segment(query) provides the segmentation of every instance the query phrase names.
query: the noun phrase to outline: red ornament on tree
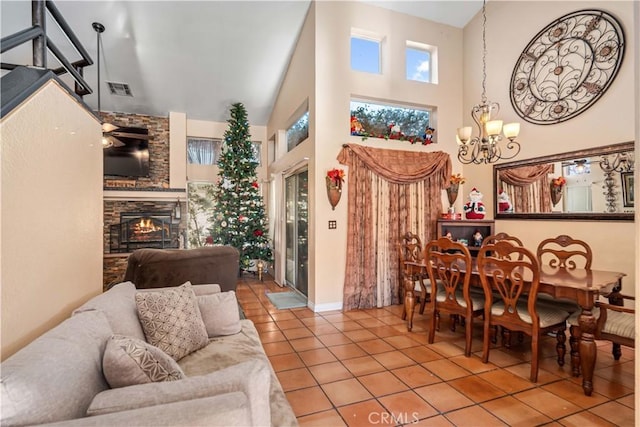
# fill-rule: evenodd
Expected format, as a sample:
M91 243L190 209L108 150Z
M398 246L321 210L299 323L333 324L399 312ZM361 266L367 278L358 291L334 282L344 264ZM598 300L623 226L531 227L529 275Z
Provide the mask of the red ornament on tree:
M254 188L258 188L259 186L258 182L256 181L255 180L252 184L252 185Z
M263 235L263 231L258 229L254 230L254 235L257 236L261 236Z

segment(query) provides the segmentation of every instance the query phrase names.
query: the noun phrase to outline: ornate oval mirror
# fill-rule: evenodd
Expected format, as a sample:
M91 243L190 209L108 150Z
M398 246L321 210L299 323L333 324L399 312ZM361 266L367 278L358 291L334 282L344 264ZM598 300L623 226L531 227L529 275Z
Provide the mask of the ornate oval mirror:
M634 142L624 143L493 165L494 179L495 219L572 219L595 220L616 220L633 221L635 209L634 192Z

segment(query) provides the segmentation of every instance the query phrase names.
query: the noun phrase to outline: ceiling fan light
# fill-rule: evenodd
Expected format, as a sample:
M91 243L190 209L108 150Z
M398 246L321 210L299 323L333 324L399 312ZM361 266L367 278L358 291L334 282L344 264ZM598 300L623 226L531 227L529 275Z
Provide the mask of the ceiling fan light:
M104 136L102 138L102 145L104 149L109 148L113 146L113 142L108 138Z

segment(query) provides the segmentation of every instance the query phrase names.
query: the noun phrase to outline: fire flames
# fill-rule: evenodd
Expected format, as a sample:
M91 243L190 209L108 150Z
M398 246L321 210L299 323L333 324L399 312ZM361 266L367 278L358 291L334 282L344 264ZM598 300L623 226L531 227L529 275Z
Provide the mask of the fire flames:
M134 226L134 232L137 234L146 234L156 232L161 230L161 227L156 226L153 222L151 218L141 218L139 223Z

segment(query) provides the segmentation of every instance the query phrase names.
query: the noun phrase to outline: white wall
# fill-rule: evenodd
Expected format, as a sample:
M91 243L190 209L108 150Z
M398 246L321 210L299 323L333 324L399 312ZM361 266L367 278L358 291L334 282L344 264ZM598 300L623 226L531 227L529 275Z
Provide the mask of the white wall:
M635 140L635 125L639 117L634 108L634 88L638 84L634 76L634 68L637 33L634 38L633 2L600 1L602 2L555 1L552 7L541 7L541 3L536 1L493 1L487 3L487 96L489 100L499 102L501 107L500 116L505 122L518 121L522 124L519 139L523 147L517 160ZM604 9L618 18L624 27L626 48L624 61L614 82L600 99L583 113L563 123L543 126L531 124L520 119L514 111L509 98L509 87L512 70L522 50L537 33L555 19L568 13L587 8ZM496 230L519 236L527 247L534 248L544 238L565 234L589 242L594 254L593 268L621 271L629 276L623 280L624 290L635 295L635 261L639 256L634 242L635 224L630 222L584 221L525 221L501 220L496 222ZM481 97L482 41L481 15L477 15L464 29L464 123L472 124L469 114L473 105L479 103ZM461 193L464 199L471 188L476 187L484 193L484 200L490 218L494 213L492 194L492 166L469 165L464 167L467 183Z
M69 316L73 309L102 291L102 243L103 209L102 199L103 167L100 123L52 80L2 120L0 127L2 142L0 149L2 165L1 200L1 252L0 266L2 307L1 330L2 359L6 358L37 337Z

